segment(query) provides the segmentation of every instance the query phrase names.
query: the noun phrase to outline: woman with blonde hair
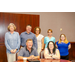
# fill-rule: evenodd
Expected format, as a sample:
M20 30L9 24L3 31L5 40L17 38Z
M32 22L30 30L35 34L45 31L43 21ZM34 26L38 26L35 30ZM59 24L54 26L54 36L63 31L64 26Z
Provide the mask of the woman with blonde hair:
M11 62L16 61L16 54L19 50L20 46L20 40L19 33L14 30L16 30L16 26L12 23L11 22L8 26L8 32L6 32L5 37L5 44L6 48L7 58L8 62Z
M56 45L60 52L60 56L62 56L60 58L62 59L69 60L69 54L68 50L71 48L71 44L70 43L67 39L65 34L61 34L60 37L59 41L56 42Z

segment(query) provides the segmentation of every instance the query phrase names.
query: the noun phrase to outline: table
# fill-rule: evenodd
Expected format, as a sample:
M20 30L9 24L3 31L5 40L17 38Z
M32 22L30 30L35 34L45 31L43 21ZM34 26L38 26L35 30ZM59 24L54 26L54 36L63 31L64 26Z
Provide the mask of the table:
M60 59L39 59L41 63L42 62L70 62L72 61ZM23 62L23 60L18 60L15 62Z

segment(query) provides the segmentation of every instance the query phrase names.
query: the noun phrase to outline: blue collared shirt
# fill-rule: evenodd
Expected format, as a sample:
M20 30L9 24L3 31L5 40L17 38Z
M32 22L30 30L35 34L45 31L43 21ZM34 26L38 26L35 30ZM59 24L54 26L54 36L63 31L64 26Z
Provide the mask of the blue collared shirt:
M11 55L11 52L9 52L13 49L19 49L15 52L17 53L19 51L20 45L20 38L19 33L14 31L14 33L12 34L9 32L8 31L5 35L5 40L6 52L10 53Z
M21 48L19 53L18 56L27 57L32 56L30 55L38 56L38 54L36 48L34 47L31 48L31 52L28 52L30 51L26 48L28 47L24 47L22 48Z
M22 46L26 47L26 40L28 39L32 39L33 41L33 45L37 50L37 40L35 34L31 32L29 34L25 31L26 32L21 33L20 37L21 45Z

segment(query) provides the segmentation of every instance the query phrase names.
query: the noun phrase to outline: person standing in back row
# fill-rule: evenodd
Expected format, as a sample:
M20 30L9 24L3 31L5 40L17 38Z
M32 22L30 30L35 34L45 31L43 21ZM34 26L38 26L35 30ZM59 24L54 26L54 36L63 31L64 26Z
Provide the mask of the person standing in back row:
M60 37L59 41L56 42L56 46L59 50L61 58L60 56L61 59L69 60L69 51L68 51L71 47L71 45L69 41L67 39L65 34L61 34Z
M38 47L37 51L40 56L40 52L44 50L44 37L41 33L40 35L41 31L41 28L37 27L34 29L35 36L36 35Z
M11 62L16 61L16 54L19 50L20 46L20 38L19 33L14 30L16 30L16 26L12 23L10 23L8 27L8 32L6 32L5 37L5 44L6 48L7 58L8 62Z
M47 35L44 39L45 48L47 48L48 43L49 41L53 41L55 44L55 37L52 36L53 31L50 29L48 29L47 34L48 32L48 37Z
M21 42L21 46L24 47L26 47L26 40L28 39L32 39L33 41L33 45L37 50L37 40L35 34L31 32L32 26L31 25L27 25L26 27L26 31L21 33L20 38Z

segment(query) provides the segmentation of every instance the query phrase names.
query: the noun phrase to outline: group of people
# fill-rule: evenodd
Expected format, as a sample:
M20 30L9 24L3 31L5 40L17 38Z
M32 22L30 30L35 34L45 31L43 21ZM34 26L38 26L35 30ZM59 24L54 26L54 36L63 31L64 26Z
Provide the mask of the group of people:
M48 36L44 37L41 33L41 28L37 27L34 29L34 33L31 32L32 27L31 25L27 25L26 27L26 31L21 33L19 37L19 33L14 30L16 30L16 26L12 23L11 22L8 26L8 32L6 32L5 37L5 43L7 56L8 62L11 62L16 61L16 52L17 54L17 58L20 59L26 58L29 59L35 59L40 58L40 52L43 51L44 51L44 58L47 59L64 59L69 60L69 54L68 50L71 48L71 44L70 43L67 39L65 35L66 34L61 34L59 39L60 40L55 43L55 37L52 36L53 31L50 29L48 29L47 34L48 32Z

